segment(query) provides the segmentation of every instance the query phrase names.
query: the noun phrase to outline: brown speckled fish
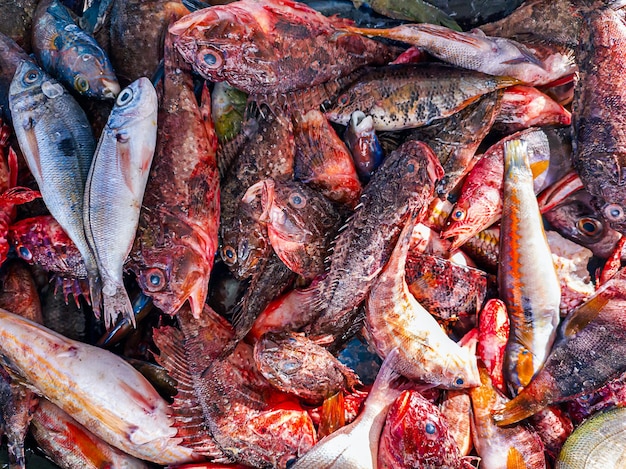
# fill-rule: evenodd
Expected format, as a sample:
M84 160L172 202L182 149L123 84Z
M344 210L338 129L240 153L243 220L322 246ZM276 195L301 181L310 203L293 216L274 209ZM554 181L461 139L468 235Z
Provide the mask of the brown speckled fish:
M219 175L215 156L217 141L210 119L209 93L204 88L202 108L198 105L193 90L191 72L170 44L166 43L165 55L164 95L159 107L157 141L157 146L144 197L135 242L130 254L130 268L136 273L141 290L153 299L154 304L168 314L173 315L188 299L195 315L200 314L207 295L209 278L218 242L217 235L219 216Z

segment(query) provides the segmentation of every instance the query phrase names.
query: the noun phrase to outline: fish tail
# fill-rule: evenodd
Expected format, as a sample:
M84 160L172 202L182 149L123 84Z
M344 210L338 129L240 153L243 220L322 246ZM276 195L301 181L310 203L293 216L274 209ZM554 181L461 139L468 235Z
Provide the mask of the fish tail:
M131 302L123 285L105 284L102 292L102 296L104 305L104 316L105 326L108 330L112 326L119 315L122 314L125 318L129 320L133 327L136 327L136 321Z
M526 140L518 139L514 139L504 143L504 158L505 168L521 168L530 167L528 160L528 153Z
M533 415L543 409L548 405L554 402L552 390L552 379L544 373L540 372L527 387L522 390L517 396L493 412L493 419L498 426L505 426L514 424Z
M90 299L94 314L97 319L101 319L102 307L102 282L100 277L97 271L88 274L89 290Z

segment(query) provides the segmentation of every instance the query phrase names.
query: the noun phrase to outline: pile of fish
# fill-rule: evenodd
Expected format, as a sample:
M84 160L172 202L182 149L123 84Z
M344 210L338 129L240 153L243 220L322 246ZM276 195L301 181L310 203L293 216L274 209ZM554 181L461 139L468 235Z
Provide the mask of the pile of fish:
M324 1L240 0L222 5L159 0L19 0L20 15L0 4L0 358L0 430L6 437L10 468L26 467L25 439L30 430L38 449L59 467L284 468L622 468L626 415L626 287L626 196L623 191L626 163L626 29L626 8L617 0L529 0L525 2Z

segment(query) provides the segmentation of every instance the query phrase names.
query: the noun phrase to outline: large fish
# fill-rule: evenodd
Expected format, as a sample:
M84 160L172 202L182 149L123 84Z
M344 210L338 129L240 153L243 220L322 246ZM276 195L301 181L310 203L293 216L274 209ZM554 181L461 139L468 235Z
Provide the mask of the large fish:
M106 327L110 327L120 313L134 323L134 316L131 303L123 283L123 266L132 247L138 223L140 210L156 144L158 101L156 91L149 80L143 76L120 93L99 141L85 187L84 222L87 239L96 257L103 285L104 318Z
M610 226L622 233L626 233L626 196L624 190L624 185L626 166L626 131L618 123L626 119L626 108L623 104L626 100L622 94L626 81L626 28L623 11L615 11L610 8L602 8L589 12L585 17L581 31L580 46L577 58L580 70L580 78L577 85L573 105L573 119L574 141L573 163L585 187L595 198L595 204Z
M100 299L100 282L96 259L86 239L82 217L85 184L96 145L88 120L79 105L59 83L31 62L23 62L18 68L10 88L9 103L14 122L14 129L20 146L48 209L80 251L88 273L92 302L95 312L99 317Z
M226 81L231 85L253 95L288 92L320 84L340 77L370 63L380 65L392 60L395 49L356 34L343 32L337 29L347 21L336 17L328 18L305 5L293 1L243 0L226 5L215 6L191 13L170 26L169 31L176 36L175 45L187 62L191 64L196 72L212 81Z
M217 141L210 119L210 108L208 89L204 89L202 108L198 104L194 93L190 70L174 50L170 43L166 41L164 90L158 117L157 146L145 193L137 232L129 266L136 274L142 291L153 299L154 304L166 313L173 316L188 298L195 315L200 314L207 295L209 278L217 246L217 235L219 215L219 175L215 156Z
M55 77L68 88L81 95L103 99L111 99L116 97L120 90L120 86L115 75L111 64L106 54L93 37L79 27L75 22L63 4L57 0L42 0L38 5L33 22L33 49L38 61L46 71Z

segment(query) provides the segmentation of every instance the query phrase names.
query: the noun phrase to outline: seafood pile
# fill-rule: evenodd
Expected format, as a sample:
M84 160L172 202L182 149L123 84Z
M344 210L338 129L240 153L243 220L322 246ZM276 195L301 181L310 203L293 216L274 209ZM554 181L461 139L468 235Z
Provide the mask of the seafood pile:
M0 377L0 431L6 437L9 468L27 467L27 447L34 446L59 467L282 468L526 468L621 467L626 403L626 253L626 200L623 192L626 143L626 11L617 0L439 2L242 0L212 6L199 0L20 0L20 15L0 4Z

